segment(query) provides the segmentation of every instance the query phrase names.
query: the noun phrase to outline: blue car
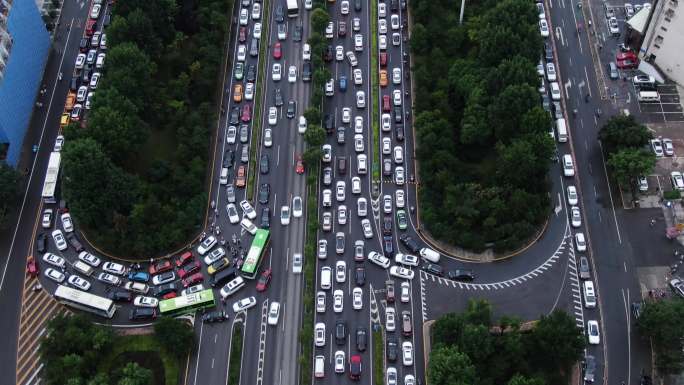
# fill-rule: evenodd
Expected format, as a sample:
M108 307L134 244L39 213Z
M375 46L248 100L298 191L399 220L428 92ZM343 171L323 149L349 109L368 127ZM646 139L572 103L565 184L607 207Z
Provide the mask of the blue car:
M128 276L128 280L136 282L146 283L149 281L150 277L149 273L143 272L129 272Z
M344 75L339 78L339 85L340 91L345 92L347 88L347 79Z

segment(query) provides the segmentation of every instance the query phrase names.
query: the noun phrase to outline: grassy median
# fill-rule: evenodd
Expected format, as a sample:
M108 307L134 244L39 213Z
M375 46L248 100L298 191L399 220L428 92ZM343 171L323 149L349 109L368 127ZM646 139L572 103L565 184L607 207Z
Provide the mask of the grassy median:
M243 327L242 323L235 323L232 334L229 361L228 384L240 384L240 376L243 347Z
M373 368L374 384L379 385L384 385L384 356L383 331L382 326L379 326L377 331L372 331L373 339Z
M372 110L371 117L372 127L371 134L374 151L378 154L372 158L372 173L373 181L381 184L380 175L380 157L379 144L380 140L379 117L379 101L378 46L378 41L377 26L378 22L377 13L377 0L371 0L370 12L371 16L370 27L371 44L370 57L371 87Z

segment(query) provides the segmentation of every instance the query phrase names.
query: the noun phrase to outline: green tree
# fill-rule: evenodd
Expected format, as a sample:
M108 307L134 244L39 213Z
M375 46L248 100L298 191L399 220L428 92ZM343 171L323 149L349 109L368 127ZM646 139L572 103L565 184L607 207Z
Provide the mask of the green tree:
M320 162L322 155L321 147L317 146L315 147L310 147L305 150L302 156L304 163L310 167L313 165L317 165Z
M477 383L476 369L467 355L458 351L455 347L437 347L431 352L429 361L428 374L429 383L433 385L471 385Z
M598 136L605 152L609 154L623 148L638 148L647 145L650 139L652 139L652 135L645 126L637 122L633 116L617 115L610 118L600 129Z
M512 378L511 378L507 385L544 385L546 384L542 379L525 377L521 375L516 375Z
M325 142L326 134L325 130L321 126L317 124L308 124L307 130L304 134L304 139L308 146L316 147L320 147Z
M326 10L318 8L311 11L310 22L312 31L314 31L320 34L324 34L327 26L330 20L330 16Z
M19 172L4 162L0 162L0 228L4 228L8 223L9 216L13 207L17 207L17 200L19 197L19 191L21 176Z
M314 107L310 107L305 110L305 111L303 115L307 120L308 125L315 124L320 124L320 123L322 119L321 113L319 109Z
M559 310L555 310L550 314L541 316L539 321L527 340L528 344L527 352L529 352L532 365L543 369L549 376L560 375L560 373L568 373L573 364L581 358L585 344L585 338L581 330L577 326L574 319L566 312Z
M163 317L154 324L155 337L160 345L170 353L180 358L188 354L194 345L194 333L191 326L184 321L169 317Z
M110 385L110 379L108 375L104 373L98 373L86 383L88 384L86 385Z
M659 371L666 373L680 373L684 367L684 344L681 337L684 336L684 325L681 321L684 317L684 300L677 298L673 299L646 303L637 323L637 328L640 334L650 339L655 353L655 363Z
M121 376L116 385L147 385L152 383L152 371L146 368L140 366L134 362L129 362L122 368L121 372Z
M639 148L624 148L610 154L606 163L613 175L621 185L629 185L633 187L638 176L650 174L654 167L656 162L655 154L653 152Z

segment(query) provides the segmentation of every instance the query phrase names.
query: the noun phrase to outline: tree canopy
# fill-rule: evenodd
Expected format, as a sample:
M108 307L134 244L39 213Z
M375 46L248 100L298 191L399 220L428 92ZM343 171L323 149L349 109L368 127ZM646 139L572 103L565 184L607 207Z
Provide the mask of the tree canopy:
M12 208L16 207L19 194L21 176L19 172L4 162L0 162L0 228L4 228L8 223L7 223L10 212Z
M159 344L177 357L182 357L188 354L188 353L194 344L194 333L192 327L182 320L170 317L163 317L154 324L155 336Z
M435 237L463 247L480 250L490 246L499 251L517 248L532 235L550 212L547 177L554 143L547 133L552 124L550 115L540 107L537 76L534 67L541 50L541 38L538 31L538 14L533 4L525 0L486 0L467 5L464 26L458 23L460 4L445 0L418 0L410 2L415 20L410 45L414 54L415 102L416 109L415 126L418 144L416 151L420 172L419 196L424 225Z
M650 339L655 353L655 364L660 372L673 374L680 373L684 367L684 343L682 339L684 335L684 325L681 321L684 317L684 300L677 298L666 300L662 300L646 303L637 322L637 328L641 335Z
M656 160L655 155L652 151L645 149L652 137L651 132L643 125L637 122L633 116L617 115L610 118L601 128L598 136L607 155L606 163L612 175L620 184L629 186L632 191L636 185L636 178L650 174L655 166Z

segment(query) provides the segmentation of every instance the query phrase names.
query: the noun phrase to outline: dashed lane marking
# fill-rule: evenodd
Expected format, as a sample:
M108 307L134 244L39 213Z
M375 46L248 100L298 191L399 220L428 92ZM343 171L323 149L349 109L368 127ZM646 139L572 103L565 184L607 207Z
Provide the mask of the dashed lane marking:
M266 336L267 326L268 298L263 303L262 308L260 329L259 342L258 362L257 371L256 385L263 385L263 374L265 358Z

